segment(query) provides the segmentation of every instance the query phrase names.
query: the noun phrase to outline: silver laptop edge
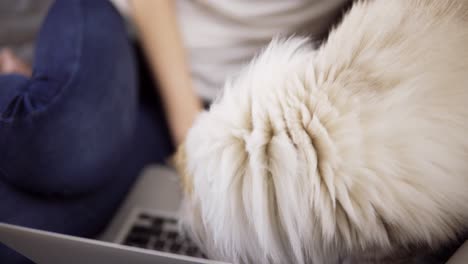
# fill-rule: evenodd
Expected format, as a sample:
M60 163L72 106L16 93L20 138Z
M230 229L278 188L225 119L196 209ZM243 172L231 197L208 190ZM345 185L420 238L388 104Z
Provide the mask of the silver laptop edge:
M218 264L223 262L213 261L168 253L151 250L142 249L111 243L60 234L6 224L0 222L0 241L6 245L39 264L52 264L67 263L72 264L85 263L140 264L153 264L157 263L172 264L186 264L190 263L211 264Z

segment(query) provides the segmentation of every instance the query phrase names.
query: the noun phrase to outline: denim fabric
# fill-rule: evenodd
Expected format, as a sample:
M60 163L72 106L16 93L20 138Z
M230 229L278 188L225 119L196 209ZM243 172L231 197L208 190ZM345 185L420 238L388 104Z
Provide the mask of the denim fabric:
M137 90L131 88L136 87L135 68L122 22L115 12L103 12L99 8L107 4L100 1L58 1L52 8L39 35L32 79L23 84L2 112L0 134L2 150L0 158L0 167L3 173L3 179L19 188L34 192L51 194L76 195L95 190L112 177L106 171L122 162L121 150L128 147L137 111Z
M93 236L103 228L125 195L143 166L151 162L162 162L172 150L172 146L159 102L151 90L139 95L139 86L149 86L146 81L149 77L141 78L134 50L127 38L123 21L112 5L106 0L57 0L52 6L39 34L33 70L33 77L29 79L18 75L0 75L0 222L4 222L81 236ZM20 263L25 260L8 250L0 247L0 263Z

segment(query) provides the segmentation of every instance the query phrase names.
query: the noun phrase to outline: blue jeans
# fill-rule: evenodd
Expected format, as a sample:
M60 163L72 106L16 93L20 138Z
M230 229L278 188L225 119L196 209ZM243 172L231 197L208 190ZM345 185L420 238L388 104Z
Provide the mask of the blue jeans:
M173 148L158 98L150 88L142 93L141 86L148 86L148 76L142 78L135 50L127 38L123 20L108 0L57 0L50 9L38 37L32 78L15 75L0 75L0 221L30 227L81 236L93 236L102 230L126 194L142 168L149 163L161 163L171 153ZM0 246L0 263L23 263L24 259L12 251Z

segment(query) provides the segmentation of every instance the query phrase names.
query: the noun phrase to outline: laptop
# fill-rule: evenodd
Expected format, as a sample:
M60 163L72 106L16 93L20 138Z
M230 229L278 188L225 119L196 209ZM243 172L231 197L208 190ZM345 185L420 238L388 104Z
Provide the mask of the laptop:
M207 263L218 264L223 262L208 260L201 250L188 238L178 233L177 220L177 212L181 198L178 176L173 169L166 167L155 166L145 169L107 229L97 240L81 238L0 223L0 242L1 242L39 264L78 263L109 263L156 264L161 263L168 264ZM455 264L468 263L468 240L458 250L446 264Z
M190 238L180 234L177 222L177 212L182 197L179 187L179 180L175 171L169 167L153 166L144 170L106 230L96 240L82 238L0 223L0 241L36 263L42 264L67 263L114 263L155 264L159 263L170 264L205 263L223 263L207 259L205 255Z

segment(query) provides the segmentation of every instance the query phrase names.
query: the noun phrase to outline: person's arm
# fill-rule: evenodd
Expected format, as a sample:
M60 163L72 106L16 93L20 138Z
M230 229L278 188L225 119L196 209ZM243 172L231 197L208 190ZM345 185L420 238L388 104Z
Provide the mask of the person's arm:
M153 74L159 83L159 92L162 98L164 108L166 112L172 136L175 144L180 144L184 139L195 117L202 108L201 103L194 91L190 74L176 18L175 9L175 1L171 0L131 0L132 8L132 16L136 25L142 45L151 67Z

